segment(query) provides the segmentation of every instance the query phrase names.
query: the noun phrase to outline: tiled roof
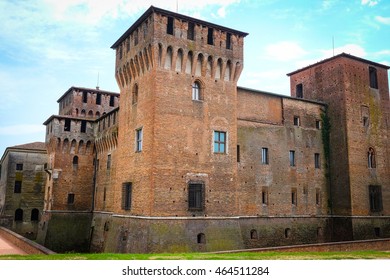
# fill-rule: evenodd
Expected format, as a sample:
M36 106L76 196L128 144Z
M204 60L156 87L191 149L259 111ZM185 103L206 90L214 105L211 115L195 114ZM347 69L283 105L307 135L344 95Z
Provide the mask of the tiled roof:
M31 143L30 143L19 145L13 146L9 148L18 149L35 150L46 150L46 147L44 142L33 142Z

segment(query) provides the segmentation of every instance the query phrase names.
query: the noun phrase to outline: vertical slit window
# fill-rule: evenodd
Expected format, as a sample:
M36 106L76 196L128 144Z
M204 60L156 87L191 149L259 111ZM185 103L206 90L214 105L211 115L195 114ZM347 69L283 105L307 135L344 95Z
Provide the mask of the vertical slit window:
M262 148L262 154L261 163L264 165L268 165L269 163L269 161L268 148Z
M193 22L189 22L188 25L187 39L191 40L195 40L195 24Z
M295 166L296 163L295 160L296 162L295 157L295 152L294 150L290 150L289 153L289 160L290 166L293 166L291 167Z
M315 153L314 156L314 164L316 169L319 169L320 167L320 155L319 153Z
M231 49L232 45L231 44L231 33L227 33L226 40L226 49Z
M130 182L126 183L125 182L122 186L122 209L126 210L130 210L131 209L132 201L132 183Z
M370 86L371 88L378 89L378 87L377 72L376 68L372 67L369 67L369 72Z
M136 130L136 152L141 152L142 150L143 134L143 129L141 128Z
M172 17L168 17L167 24L167 34L173 35L174 33L174 18Z
M212 28L208 28L207 43L207 44L212 45L214 45L214 29Z
M303 84L301 83L299 84L297 84L296 87L296 97L299 98L303 98Z
M370 211L373 212L381 212L383 208L382 205L382 195L381 186L374 185L370 185L369 188L369 193Z

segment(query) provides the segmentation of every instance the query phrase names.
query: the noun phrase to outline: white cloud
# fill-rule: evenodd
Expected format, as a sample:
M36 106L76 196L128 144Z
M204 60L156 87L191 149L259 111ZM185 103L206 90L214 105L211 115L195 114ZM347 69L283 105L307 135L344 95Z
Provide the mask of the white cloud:
M0 127L0 135L23 135L37 133L42 133L45 131L45 127L43 125L31 124L19 124L17 125L13 125Z
M376 0L362 0L361 3L363 5L374 6L378 4L380 0L374 1Z
M387 17L377 16L376 15L375 20L383 24L390 25L390 17Z
M267 59L269 59L281 61L288 61L297 59L303 56L307 53L298 43L289 41L284 41L273 44L270 44L265 47L265 54L267 57Z
M333 56L333 54L336 55L344 52L345 53L360 57L365 57L367 54L364 48L358 45L354 44L346 44L346 45L335 48L334 50L332 49L321 50L320 52L322 53L324 58L328 58Z

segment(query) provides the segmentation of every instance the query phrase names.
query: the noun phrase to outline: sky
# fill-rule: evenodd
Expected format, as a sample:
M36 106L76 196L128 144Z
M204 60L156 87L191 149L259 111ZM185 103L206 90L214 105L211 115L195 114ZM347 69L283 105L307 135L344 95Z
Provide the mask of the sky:
M151 5L249 33L245 39L244 58L244 69L238 82L239 86L281 94L289 95L289 79L286 74L342 52L347 53L390 66L390 0L200 0L192 1L178 0L0 0L0 112L0 157L7 147L38 141L45 142L45 127L41 124L52 115L58 113L58 98L72 86L94 88L98 85L103 90L120 92L114 77L115 53L110 47Z

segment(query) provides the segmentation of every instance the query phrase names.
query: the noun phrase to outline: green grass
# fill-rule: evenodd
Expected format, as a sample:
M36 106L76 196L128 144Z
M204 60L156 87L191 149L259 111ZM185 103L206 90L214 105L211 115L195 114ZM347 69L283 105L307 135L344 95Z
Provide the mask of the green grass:
M0 260L329 260L362 259L390 259L390 252L378 251L355 251L351 252L287 252L253 252L221 254L203 253L168 254L111 254L107 253L101 254L78 254L74 253L49 255L29 255L25 256L13 255L6 255L0 256Z

